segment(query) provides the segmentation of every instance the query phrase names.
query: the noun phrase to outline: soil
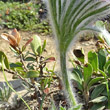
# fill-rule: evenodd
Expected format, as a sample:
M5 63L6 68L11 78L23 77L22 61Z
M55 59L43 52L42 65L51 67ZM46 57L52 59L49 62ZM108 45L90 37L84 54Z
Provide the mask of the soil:
M21 36L22 36L21 46L22 45L24 45L28 39L30 39L33 35L37 35L41 37L42 43L45 39L47 42L46 49L46 53L45 51L44 56L49 57L49 56L53 56L57 59L56 53L56 49L54 41L55 41L52 35L51 36L39 35L37 33L31 32L27 32L19 31ZM44 108L42 109L47 110L48 110L48 107L51 106L51 99L54 99L56 105L58 105L60 102L64 107L68 106L70 105L66 103L65 98L62 91L60 90L59 89L59 85L58 80L55 80L52 84L50 88L50 92L53 93L48 96L46 96L44 104ZM77 41L75 45L73 43L73 47L71 51L72 52L73 52L73 48L77 48L79 49L83 48L85 52L86 57L88 52L88 51L92 49L92 50L96 49L95 42L96 44L96 40L93 38L92 38L88 40L78 41ZM10 50L9 45L7 42L0 37L0 51L4 51L8 58L10 62L14 62L19 60L18 59L14 57L14 53ZM29 97L33 95L28 94L27 98L26 96L25 99L27 103L28 103L32 110L39 110L38 108L38 104L36 99L32 99L32 97ZM16 107L16 110L27 110L26 106L22 103L21 102L20 106ZM8 81L13 80L12 77L12 75L8 73L6 73L6 74ZM2 72L0 72L1 76L0 74L0 82L1 82L5 81L3 76ZM11 30L3 29L4 30L0 30L0 34L4 32L11 32ZM54 63L50 63L46 66L51 69L53 67ZM29 45L27 48L27 51L29 48L29 50L31 49ZM56 71L57 69L57 64L56 66ZM71 54L70 57L72 58Z

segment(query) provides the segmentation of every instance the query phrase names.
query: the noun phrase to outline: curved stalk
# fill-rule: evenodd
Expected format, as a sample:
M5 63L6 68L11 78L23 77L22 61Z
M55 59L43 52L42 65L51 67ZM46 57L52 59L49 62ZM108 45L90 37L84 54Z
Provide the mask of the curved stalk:
M71 88L70 83L68 77L66 63L66 52L61 52L60 55L60 63L62 75L62 82L64 86L64 88L66 91L66 92L69 96L69 98L71 102L71 106L76 106L77 104L75 97L73 93L72 86Z
M23 100L22 96L17 93L9 83L5 74L3 64L3 60L2 62L2 69L3 73L6 83L11 90L18 95L19 98L23 101L26 106L27 106L28 110L32 110L31 109L24 99ZM3 59L3 57L1 58Z

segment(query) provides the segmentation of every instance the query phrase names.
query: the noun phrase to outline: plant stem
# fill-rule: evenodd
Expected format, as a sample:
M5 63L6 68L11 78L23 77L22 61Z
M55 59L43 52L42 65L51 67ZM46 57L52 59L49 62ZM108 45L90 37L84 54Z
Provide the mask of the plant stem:
M70 84L68 77L66 63L66 52L61 52L60 55L60 63L62 75L62 81L64 85L65 88L63 89L66 89L69 96L69 98L71 101L71 105L73 106L77 105L77 103L74 95L71 87Z
M110 109L110 93L109 89L108 80L106 78L106 86L108 98L108 109Z
M44 99L46 95L47 94L43 93L42 98L42 100L40 106L40 110L43 110L43 105Z
M27 67L25 65L23 55L21 52L20 57L20 61L22 64L25 71L26 73L28 71Z
M12 91L17 94L19 98L23 101L26 106L27 106L28 110L32 110L31 109L24 99L18 94L8 82L8 81L5 74L3 64L3 60L2 62L2 69L5 80L7 84Z
M9 69L5 69L3 70L14 75L17 75L21 80L25 82L31 87L36 88L31 84L24 78L16 72L13 71Z

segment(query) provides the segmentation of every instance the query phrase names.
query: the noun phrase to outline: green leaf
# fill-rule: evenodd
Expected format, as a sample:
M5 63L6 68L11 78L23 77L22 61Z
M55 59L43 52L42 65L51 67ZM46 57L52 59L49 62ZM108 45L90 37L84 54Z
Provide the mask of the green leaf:
M88 62L92 65L93 69L93 70L97 72L98 70L98 55L94 52L90 51L88 54Z
M39 48L37 50L38 55L41 55L42 53L42 47L40 45Z
M90 102L97 103L103 102L103 101L107 100L107 97L105 96L102 96L98 97L90 101Z
M107 77L106 73L101 70L98 71L106 78Z
M105 84L101 84L97 86L96 86L91 95L91 99L95 99L97 97L102 93L105 88Z
M14 52L15 55L18 56L19 56L18 52L13 48L10 46L11 51Z
M28 71L25 75L25 78L34 78L39 77L40 74L39 71L30 70L32 71Z
M97 82L104 79L104 77L95 77L97 78L93 78L88 84L88 89L89 91L90 87L96 83L99 83Z
M102 48L100 51L99 49L98 55L99 67L99 69L104 70L104 66L106 62L106 55L104 50Z
M104 66L104 72L108 72L110 65L110 61L107 61L105 65Z
M43 52L46 46L46 41L45 39L42 47L42 52Z
M23 60L28 61L36 61L36 59L32 57L27 57Z
M105 27L105 25L103 21L99 20L98 21L97 20L95 25L99 28L100 28L104 29Z
M7 69L9 69L10 68L9 63L7 57L4 52L0 51L0 60L3 60L4 60L4 64ZM1 64L1 61L0 62Z
M10 66L11 68L22 67L22 63L20 62L16 62L18 63L10 63Z
M103 104L99 103L100 104L94 104L91 109L92 110L104 110L105 106Z
M101 94L101 95L106 96L108 96L108 94L107 90L104 90ZM110 90L109 93L110 95Z
M68 109L69 110L81 110L82 105L77 105L73 107Z
M85 85L87 85L91 78L93 71L93 67L92 69L91 63L90 65L89 63L85 65L83 70L84 72L84 81Z
M83 91L82 82L83 80L81 75L83 74L77 69L73 69L72 73L70 74L72 75L71 79L75 80L77 84L79 90Z
M23 74L24 69L22 67L22 63L21 62L18 62L14 63L10 63L10 68L13 70L19 72L17 73L22 72Z
M79 33L83 31L83 30L87 30L87 26L93 22L98 18L106 15L108 11L110 14L110 3L108 2L102 3L105 1L101 0L69 0L69 3L68 0L48 0L48 3L47 3L49 10L51 18L53 29L54 32L57 40L59 53L60 55L62 75L63 76L62 78L64 82L66 87L64 87L68 89L67 85L65 82L68 81L66 67L66 53L69 48L70 44L75 40L75 37L79 37L77 36L81 34ZM90 79L92 74L92 66L88 65L89 69L84 68L84 74L85 72L84 79L87 84ZM74 97L73 95L73 100L71 96L72 96L70 92L68 90L69 96L72 100L70 102L72 101L73 102L69 105L76 105L77 102L73 101Z
M41 40L39 36L35 35L34 34L33 39L31 43L32 52L33 50L34 54L38 55L37 54L39 53L37 51L38 49L41 45Z
M63 108L61 105L60 110L66 110L66 108Z

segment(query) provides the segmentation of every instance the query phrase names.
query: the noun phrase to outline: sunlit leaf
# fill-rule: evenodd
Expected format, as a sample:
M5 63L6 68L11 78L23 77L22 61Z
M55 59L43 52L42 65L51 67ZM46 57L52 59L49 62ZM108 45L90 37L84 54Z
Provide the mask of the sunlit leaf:
M66 108L63 108L61 105L60 110L66 110Z
M38 55L41 55L42 53L42 47L40 45L37 50Z
M101 70L98 71L102 74L102 77L103 75L106 79L107 76L105 72Z
M96 25L97 27L102 28L104 29L105 27L104 22L100 20L98 20L97 22L96 20Z
M32 51L35 53L33 54L38 54L37 51L38 49L41 45L41 40L39 36L35 35L34 34L33 39L31 43L31 45Z
M14 52L15 55L18 56L19 56L18 52L13 48L10 46L11 51Z
M93 69L93 70L97 72L98 70L98 55L94 52L90 51L88 54L88 62L92 65Z
M97 103L103 102L108 99L107 98L106 96L101 96L99 97L98 97L90 101L90 102Z

